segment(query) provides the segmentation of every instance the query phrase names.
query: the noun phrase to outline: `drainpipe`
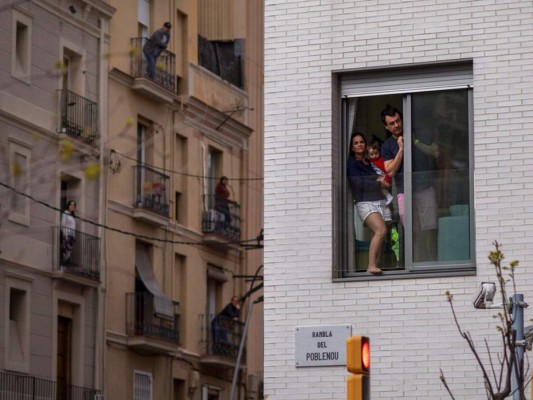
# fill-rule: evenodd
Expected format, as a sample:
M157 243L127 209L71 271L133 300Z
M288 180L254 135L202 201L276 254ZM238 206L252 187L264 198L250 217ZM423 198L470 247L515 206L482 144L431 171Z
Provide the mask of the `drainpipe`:
M109 35L109 20L100 17L99 59L99 97L98 130L100 134L99 147L99 164L100 168L99 181L100 190L99 193L99 206L98 221L102 224L106 224L107 208L106 202L107 196L107 183L108 171L105 164L107 157L106 153L108 112L108 59L106 56L109 49L107 36ZM105 344L106 332L106 318L105 295L108 282L108 276L106 267L106 232L104 228L98 227L98 234L101 239L100 254L100 261L101 283L97 289L97 314L95 342L95 388L105 394L105 372L106 348Z

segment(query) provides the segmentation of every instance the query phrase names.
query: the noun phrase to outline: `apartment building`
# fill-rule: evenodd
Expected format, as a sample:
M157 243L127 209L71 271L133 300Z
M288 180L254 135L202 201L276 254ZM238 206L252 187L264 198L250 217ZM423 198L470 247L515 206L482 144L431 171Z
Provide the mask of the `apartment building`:
M103 274L102 241L102 186L102 149L106 139L106 71L109 22L114 12L114 8L102 0L80 1L33 0L29 1L3 1L0 5L0 20L2 64L0 68L0 359L0 398L94 399L103 387L104 321L102 283ZM75 216L67 225L63 211L71 200L76 203Z
M516 292L531 300L532 268L530 240L533 230L529 197L533 194L533 185L528 177L533 141L530 129L533 94L532 71L533 48L531 44L533 12L531 2L521 1L306 1L290 1L265 3L265 329L265 394L270 400L346 398L345 338L351 335L367 335L371 345L371 397L378 399L444 399L451 398L439 378L441 369L455 398L487 399L483 378L474 357L456 327L444 292L451 291L459 324L471 334L486 367L491 368L484 341L492 351L493 366L499 366L495 353L502 349L492 310L475 310L471 300L483 282L498 280L487 258L495 240L502 244L506 262L521 261L515 272ZM351 140L352 134L360 131L367 142L389 140L387 120L381 113L390 104L402 119L390 122L394 126L403 121L403 191L394 175L393 180L392 226L385 235L379 275L367 273L372 233L354 209L355 199L347 169L351 151L362 145ZM404 194L405 210L403 221L399 218L398 194ZM423 208L432 215L419 214ZM532 315L525 309L526 321Z
M116 228L106 232L105 397L112 399L258 399L262 377L262 347L257 342L262 339L261 303L250 315L251 304L260 298L260 279L251 287L251 278L263 263L259 237L262 227L262 8L261 1L155 0L113 0L109 3L117 9L110 28L108 126L108 140L106 144L106 225ZM235 320L219 315L234 295L241 299L240 316ZM249 345L242 345L249 314Z

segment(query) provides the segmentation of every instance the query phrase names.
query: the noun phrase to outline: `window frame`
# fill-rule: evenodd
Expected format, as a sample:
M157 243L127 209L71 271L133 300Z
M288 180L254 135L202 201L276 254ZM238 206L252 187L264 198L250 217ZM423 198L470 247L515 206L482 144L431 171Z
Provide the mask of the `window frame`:
M54 357L53 361L54 365L53 370L57 370L57 343L58 323L59 317L63 317L71 319L72 323L71 347L72 357L70 368L71 380L71 384L78 385L83 379L83 367L85 364L85 354L84 350L86 342L86 333L85 328L87 320L85 307L87 302L83 296L63 291L58 291L54 296L54 342L53 349Z
M153 377L151 373L143 371L138 370L134 370L133 373L133 396L134 400L152 400L153 398ZM136 390L137 388L137 379L136 381L137 376L142 377L148 378L148 384L149 394L148 399L144 398L141 395L139 399L137 396Z
M458 68L466 71L463 77L453 77L450 83L446 84L446 74L441 72L447 68L445 64L411 66L407 69L401 68L386 68L361 71L363 81L361 93L357 93L357 76L350 78L354 72L338 71L333 74L334 99L333 104L333 114L339 117L333 120L333 184L334 198L333 231L333 280L373 280L464 275L475 275L475 227L474 204L474 145L473 122L473 85L465 77L473 72L471 59L460 63L450 63L450 69ZM404 144L405 204L405 236L404 249L405 264L403 270L386 271L378 276L355 270L356 266L351 266L349 262L356 263L348 253L354 252L354 244L349 243L350 234L349 229L353 229L352 214L348 211L351 195L347 195L346 159L348 141L347 98L367 98L373 96L402 95L402 108L404 127L404 136L411 137L411 111L412 99L414 94L459 89L467 90L469 177L468 191L469 195L470 260L419 262L413 263L412 244L413 237L412 226L412 185L412 151L411 140L405 140ZM401 76L403 72L407 77L396 87L388 74ZM380 88L379 77L386 77L387 84ZM346 82L351 80L356 84L347 89ZM422 74L421 80L415 75L418 68ZM436 83L429 79L433 75L437 76ZM409 79L414 77L412 86L409 85ZM372 91L373 80L376 84Z
M85 77L86 65L86 50L74 43L64 38L60 38L60 42L59 46L60 50L60 56L62 71L59 80L59 90L68 90L80 96L84 97L86 94L86 81ZM63 64L66 58L68 61L68 65Z

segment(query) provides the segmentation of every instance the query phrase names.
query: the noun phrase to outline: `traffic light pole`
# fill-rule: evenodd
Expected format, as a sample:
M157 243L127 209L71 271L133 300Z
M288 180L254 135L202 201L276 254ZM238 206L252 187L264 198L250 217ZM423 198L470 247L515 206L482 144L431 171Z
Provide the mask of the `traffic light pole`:
M516 357L515 364L511 367L513 368L512 377L512 400L520 400L521 398L519 387L524 378L523 364L524 346L523 344L525 339L524 334L524 308L528 306L524 302L524 298L523 294L514 294L512 297L512 312L514 320L513 324L513 328L515 332L515 349Z
M229 400L234 400L234 395L237 378L238 374L239 374L240 364L243 352L244 344L245 344L247 331L253 308L255 303L263 300L258 299L254 301L250 302L250 305L248 313L243 332L240 345L233 376Z

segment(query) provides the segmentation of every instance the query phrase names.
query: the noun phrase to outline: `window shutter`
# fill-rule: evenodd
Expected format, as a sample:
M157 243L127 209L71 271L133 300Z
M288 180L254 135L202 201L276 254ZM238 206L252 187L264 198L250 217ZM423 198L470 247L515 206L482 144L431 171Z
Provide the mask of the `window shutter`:
M473 87L473 76L472 61L426 66L407 66L367 71L356 71L341 75L341 97L357 97L390 94L413 93L423 91L430 91L457 88Z

